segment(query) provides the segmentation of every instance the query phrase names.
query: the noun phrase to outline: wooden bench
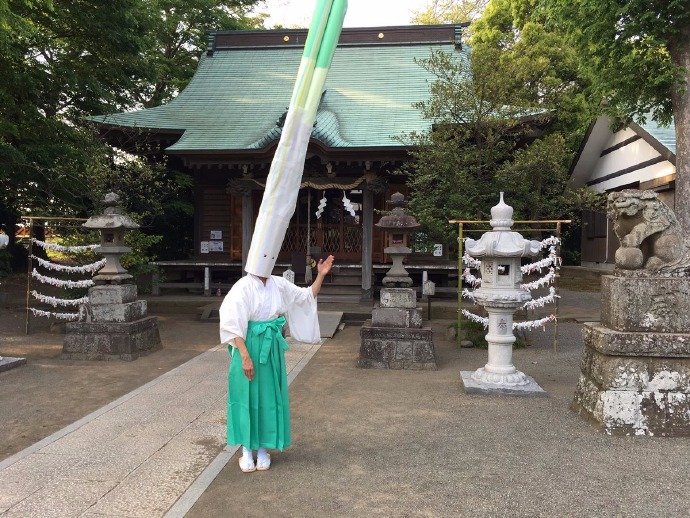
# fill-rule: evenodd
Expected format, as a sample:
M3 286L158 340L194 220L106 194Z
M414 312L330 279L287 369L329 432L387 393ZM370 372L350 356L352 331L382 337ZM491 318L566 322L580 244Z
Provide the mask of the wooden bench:
M205 262L199 261L162 261L150 263L164 272L169 271L178 271L183 280L161 282L159 274L153 274L152 295L160 295L162 289L181 289L193 292L203 292L204 297L223 292L227 292L242 274L241 264L237 263ZM230 282L213 281L213 273L222 271L229 272L228 278ZM188 273L192 274L190 279Z

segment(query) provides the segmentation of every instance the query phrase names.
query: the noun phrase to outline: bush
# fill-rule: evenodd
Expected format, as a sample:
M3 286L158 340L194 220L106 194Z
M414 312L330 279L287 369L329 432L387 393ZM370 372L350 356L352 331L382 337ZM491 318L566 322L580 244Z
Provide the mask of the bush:
M465 319L460 322L461 331L461 339L471 341L474 345L474 347L481 349L488 349L488 343L485 338L488 331L481 323ZM522 331L515 331L516 340L513 345L513 349L518 349L526 347L530 345ZM458 322L454 322L450 327L454 327L457 333Z

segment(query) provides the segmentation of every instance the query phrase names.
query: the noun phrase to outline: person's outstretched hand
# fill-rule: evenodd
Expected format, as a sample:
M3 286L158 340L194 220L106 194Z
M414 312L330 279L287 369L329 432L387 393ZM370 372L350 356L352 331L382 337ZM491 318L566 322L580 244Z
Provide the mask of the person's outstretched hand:
M324 276L328 274L331 270L334 260L334 255L330 255L324 260L320 259L317 265L318 274Z

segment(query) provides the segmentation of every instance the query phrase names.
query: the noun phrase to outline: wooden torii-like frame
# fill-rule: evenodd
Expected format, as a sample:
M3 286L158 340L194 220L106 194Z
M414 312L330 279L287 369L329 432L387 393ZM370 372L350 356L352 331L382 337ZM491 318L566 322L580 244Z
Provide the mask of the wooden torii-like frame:
M459 247L458 260L458 294L457 327L456 340L459 346L461 339L462 317L462 273L464 269L462 261L463 255L463 236L464 232L484 232L488 230L484 229L466 229L464 225L480 225L489 226L490 220L450 220L449 223L458 225L458 243ZM532 225L535 224L546 226L545 228L539 228L529 227L521 229L513 229L513 231L543 231L554 232L559 241L556 247L556 254L560 257L560 240L563 224L570 224L573 220L515 220L514 224ZM555 299L555 310L554 335L553 348L554 352L558 352L558 311L559 307L558 296ZM553 284L558 295L558 280L560 276L557 269L556 270Z

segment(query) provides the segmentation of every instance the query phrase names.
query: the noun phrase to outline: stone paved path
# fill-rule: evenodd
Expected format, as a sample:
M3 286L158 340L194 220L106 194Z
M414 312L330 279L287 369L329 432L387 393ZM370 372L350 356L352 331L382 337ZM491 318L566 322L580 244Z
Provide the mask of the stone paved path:
M195 499L192 495L203 491L238 448L224 445L228 357L226 348L219 345L185 363L0 463L0 517L92 517L149 518L155 516L182 516ZM286 356L289 383L293 380L321 345L292 344ZM189 490L189 495L171 508Z

